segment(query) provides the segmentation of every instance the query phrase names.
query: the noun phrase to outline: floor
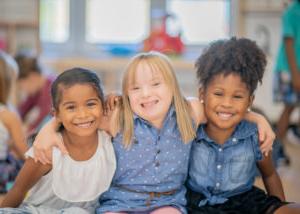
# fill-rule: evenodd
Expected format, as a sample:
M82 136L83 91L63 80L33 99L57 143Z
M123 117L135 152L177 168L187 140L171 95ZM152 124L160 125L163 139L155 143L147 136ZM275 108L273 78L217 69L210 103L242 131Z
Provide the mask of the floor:
M286 144L286 151L289 156L290 156L291 160L291 165L288 167L283 167L283 166L278 168L278 172L281 178L286 198L287 201L297 202L300 203L300 150L300 144L298 145L297 145L290 143L287 139ZM262 188L263 188L263 184L261 179L257 179L256 181L256 185Z
M286 199L287 201L291 201L300 203L300 143L299 145L295 145L288 142L286 144L286 148L287 152L290 156L291 160L291 165L288 167L284 167L282 166L278 168L278 172L281 178L285 193ZM262 180L261 179L257 179L256 181L256 185L263 188ZM1 202L3 198L3 194L2 197L0 194L0 202Z

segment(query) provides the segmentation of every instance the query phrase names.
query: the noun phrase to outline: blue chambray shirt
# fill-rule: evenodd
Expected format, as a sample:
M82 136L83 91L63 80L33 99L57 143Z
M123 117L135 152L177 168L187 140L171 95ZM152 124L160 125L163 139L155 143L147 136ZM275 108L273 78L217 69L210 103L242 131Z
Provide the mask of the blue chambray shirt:
M256 170L256 162L262 159L262 154L259 147L257 126L255 124L245 121L241 121L230 138L222 145L217 144L207 136L204 129L205 125L200 125L197 131L197 136L193 143L191 153L189 174L187 182L187 186L195 192L199 192L205 195L206 199L200 201L199 206L209 204L211 205L224 203L230 197L242 193L251 189L255 180Z
M124 148L122 141L122 134L118 134L113 140L113 145L115 150L117 162L117 167L110 189L100 197L100 206L97 210L97 214L109 211L145 211L162 206L171 205L178 207L184 213L186 212L184 207L186 203L185 196L186 190L184 186L188 171L189 156L192 143L184 144L181 138L176 119L176 113L173 106L171 106L163 123L163 127L159 131L148 122L137 116L134 117L134 136L133 143L129 149ZM150 206L145 205L149 199L149 194L133 192L124 188L140 192L166 192L176 190L176 193L172 195L162 195L159 197L154 197L151 201Z

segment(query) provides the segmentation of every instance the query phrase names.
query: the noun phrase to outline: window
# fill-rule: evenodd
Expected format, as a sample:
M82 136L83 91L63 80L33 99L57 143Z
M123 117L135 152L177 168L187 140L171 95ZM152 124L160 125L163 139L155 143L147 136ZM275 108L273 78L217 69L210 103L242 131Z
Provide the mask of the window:
M150 21L149 17L150 7L148 0L100 0L87 0L86 15L86 41L90 43L134 43L141 42L148 34Z
M51 0L44 0L40 1L40 22L42 23L40 27L40 37L43 42L63 43L67 41L69 37L69 0L61 0L57 1Z
M195 46L199 51L198 45L204 45L215 39L228 37L230 32L230 14L231 0L125 0L40 0L40 35L44 53L65 55L68 54L83 55L88 54L97 55L102 53L108 46L117 45L121 45L126 46L135 50L139 48L141 43L149 34L151 23L151 14L156 11L166 12L174 15L175 18L169 18L166 24L168 33L175 36L180 30L186 50L190 50Z
M213 40L221 38L225 38L229 36L230 30L230 0L183 0L167 0L167 12L175 16L167 24L167 30L172 34L174 30L178 31L178 28L181 28L182 38L184 43L188 45L194 45L205 44Z

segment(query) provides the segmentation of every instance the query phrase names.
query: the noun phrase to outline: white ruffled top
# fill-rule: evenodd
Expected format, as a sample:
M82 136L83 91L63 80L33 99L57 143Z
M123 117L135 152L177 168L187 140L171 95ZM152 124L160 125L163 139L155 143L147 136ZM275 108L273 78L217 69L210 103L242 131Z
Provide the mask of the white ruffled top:
M35 206L39 206L41 205L59 209L75 206L79 206L83 208L94 207L98 197L109 188L112 179L116 168L116 159L111 140L109 135L102 131L98 131L98 146L96 151L90 159L85 161L78 161L74 160L68 155L63 155L60 150L54 147L52 154L52 170L46 175L41 178L36 185L35 184L29 193L29 197L26 198L25 203ZM31 147L26 153L26 157L33 157L33 150Z

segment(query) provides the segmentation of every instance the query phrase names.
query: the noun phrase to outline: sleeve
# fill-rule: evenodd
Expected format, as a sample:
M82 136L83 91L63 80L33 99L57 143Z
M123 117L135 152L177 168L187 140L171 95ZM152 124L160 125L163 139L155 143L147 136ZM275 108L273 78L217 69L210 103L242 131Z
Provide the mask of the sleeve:
M255 157L255 160L258 161L262 160L263 158L263 157L262 153L260 149L259 142L258 131L250 137L252 138L251 141Z
M34 158L34 156L33 147L30 147L25 154L25 157L26 159L30 157L30 158Z
M293 14L288 10L283 14L282 21L282 31L283 37L290 37L294 38L295 36L295 32L293 28L293 24L292 26L293 20L292 22L293 16L292 18Z

